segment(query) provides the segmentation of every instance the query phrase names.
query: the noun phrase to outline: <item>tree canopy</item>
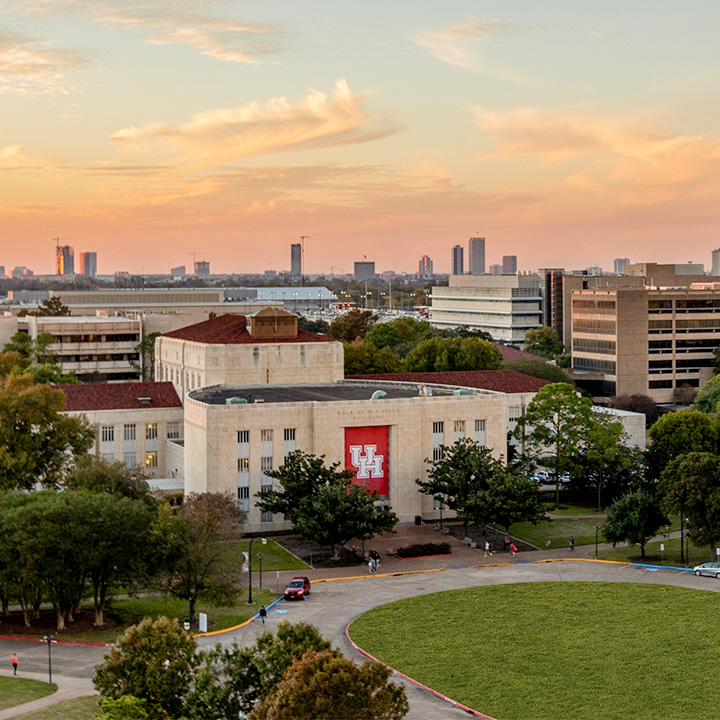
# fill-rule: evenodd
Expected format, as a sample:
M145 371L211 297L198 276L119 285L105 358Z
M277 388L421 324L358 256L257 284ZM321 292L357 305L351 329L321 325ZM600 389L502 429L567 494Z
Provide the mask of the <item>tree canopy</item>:
M369 342L360 343L356 342L344 345L344 372L346 376L364 374L376 374L402 372L404 366L402 360L396 357L392 350L388 347L378 348Z
M421 342L410 352L405 361L407 372L432 372L466 370L493 370L501 368L503 363L502 355L498 349L489 341L477 338L445 338L433 337Z
M638 490L623 496L613 504L602 527L602 534L606 541L614 545L619 542L627 542L632 545L641 545L641 557L645 559L645 546L648 541L657 534L661 527L669 523L668 519L661 510L652 493L647 490Z
M432 328L428 322L417 320L410 317L402 317L389 322L379 323L370 328L365 337L365 341L372 344L378 348L390 348L399 357L404 357L420 342L435 334Z
M566 374L560 366L543 361L525 358L520 359L505 363L503 369L516 371L536 378L545 380L551 383L561 383L574 385L573 381Z
M720 409L719 405L720 401L720 375L716 375L702 386L695 397L692 408L707 414L717 414Z
M377 322L378 316L371 311L367 310L353 309L344 314L339 315L331 324L327 331L327 335L344 343L350 343L359 338L362 339L373 325Z
M555 330L551 327L546 326L542 326L537 328L531 329L526 332L523 348L525 352L547 358L552 359L563 352L564 347Z

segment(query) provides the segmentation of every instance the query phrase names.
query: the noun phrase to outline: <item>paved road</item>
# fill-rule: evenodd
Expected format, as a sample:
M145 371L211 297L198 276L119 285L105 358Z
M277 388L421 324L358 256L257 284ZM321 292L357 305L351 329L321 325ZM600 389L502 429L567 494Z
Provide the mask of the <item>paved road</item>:
M511 564L500 566L488 565L397 576L372 575L355 579L314 582L311 596L306 601L291 603L282 602L269 614L266 628L271 630L282 620L311 622L348 657L359 660L364 658L346 641L345 632L346 625L360 614L376 606L407 597L449 589L522 582L555 581L610 581L655 584L667 584L720 592L720 582L710 578L697 578L690 572L671 569L645 569L632 566L582 561L531 562L540 555L533 553L515 558ZM90 678L95 664L101 660L106 649L64 645L53 646L53 667L55 672L68 678ZM467 717L467 713L409 684L407 688L413 720L438 720ZM0 658L8 660L15 649L21 658L21 676L25 672L43 673L47 671L47 647L39 643L0 641ZM234 633L199 639L201 647L211 646L218 642L225 644L236 641L242 645L252 643L264 629L258 621Z

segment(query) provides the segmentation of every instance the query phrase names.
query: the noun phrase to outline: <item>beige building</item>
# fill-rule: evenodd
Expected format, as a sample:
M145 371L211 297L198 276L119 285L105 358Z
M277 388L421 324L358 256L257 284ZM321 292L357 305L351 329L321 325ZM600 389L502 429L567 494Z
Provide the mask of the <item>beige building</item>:
M181 398L192 389L220 384L239 385L296 384L337 381L343 378L343 345L324 335L298 329L296 315L275 309L266 309L249 316L227 315L215 318L171 332L157 338L155 348L155 380L172 382Z
M699 388L712 376L715 364L714 352L720 343L720 288L711 283L683 288L653 288L589 290L572 291L572 351L574 372L596 375L604 384L604 395L648 394L657 402L672 402L676 390L683 388Z
M443 328L464 326L489 332L495 340L513 344L522 344L527 330L541 326L542 317L540 287L540 278L536 275L525 276L515 275L450 275L448 286L437 286L432 288L430 321L431 325Z
M85 416L96 429L97 436L93 454L122 462L129 467L140 467L153 478L178 478L177 487L182 490L182 465L177 467L178 454L177 449L181 449L184 428L182 404L171 383L100 383L56 386L65 394L65 413L74 416Z

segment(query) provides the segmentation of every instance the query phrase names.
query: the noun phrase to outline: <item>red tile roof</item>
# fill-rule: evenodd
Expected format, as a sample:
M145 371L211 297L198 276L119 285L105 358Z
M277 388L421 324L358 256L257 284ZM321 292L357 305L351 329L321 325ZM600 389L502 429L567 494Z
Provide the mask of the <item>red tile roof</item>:
M490 370L488 371L458 371L393 373L370 375L360 375L348 376L348 379L380 380L463 386L506 393L523 393L536 392L549 383L547 381L529 376L515 371L505 370Z
M251 344L274 343L321 342L335 342L331 337L299 328L297 337L262 339L251 336L247 328L247 320L245 316L227 314L166 333L162 336L208 344Z
M95 383L62 385L54 386L65 394L65 405L64 410L70 412L85 412L97 410L109 410L159 408L182 407L182 404L171 382L125 382L123 383ZM149 398L149 402L141 402L139 398Z

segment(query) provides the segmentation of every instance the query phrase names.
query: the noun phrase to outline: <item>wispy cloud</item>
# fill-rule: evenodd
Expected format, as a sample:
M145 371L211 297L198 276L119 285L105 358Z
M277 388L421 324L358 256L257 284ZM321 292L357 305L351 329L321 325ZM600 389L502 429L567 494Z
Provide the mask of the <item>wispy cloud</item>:
M67 76L72 71L85 64L85 60L76 54L55 49L48 43L42 43L18 34L0 33L0 93L36 94L45 93L67 93L70 88Z
M469 70L495 76L516 83L525 84L526 80L510 69L499 67L487 62L478 51L478 44L502 37L510 37L526 31L532 26L526 24L494 19L474 17L466 17L456 24L435 30L418 33L414 38L415 42L426 50L432 56L444 63Z
M48 157L36 156L33 157L25 155L25 147L21 145L18 144L0 147L0 171L5 170L25 170L46 169L57 165L56 161Z
M384 137L398 130L385 119L368 113L362 105L366 95L353 95L345 81L341 80L336 85L332 96L314 90L300 102L293 104L283 97L271 100L264 107L255 102L241 107L212 110L194 115L186 123L174 127L162 122L154 122L141 127L129 127L118 130L110 137L120 145L129 148L151 149L155 145L159 149L179 153L174 160L179 163L199 167L221 164L247 157L293 150L325 148L366 142Z
M218 14L218 10L228 3L218 2L195 2L191 0L153 0L118 2L114 0L26 0L21 4L16 3L16 12L41 16L79 16L99 25L137 30L144 33L147 44L182 45L197 49L203 56L222 61L255 64L262 63L261 57L282 52L287 42L287 32L274 25L240 22L228 15Z

